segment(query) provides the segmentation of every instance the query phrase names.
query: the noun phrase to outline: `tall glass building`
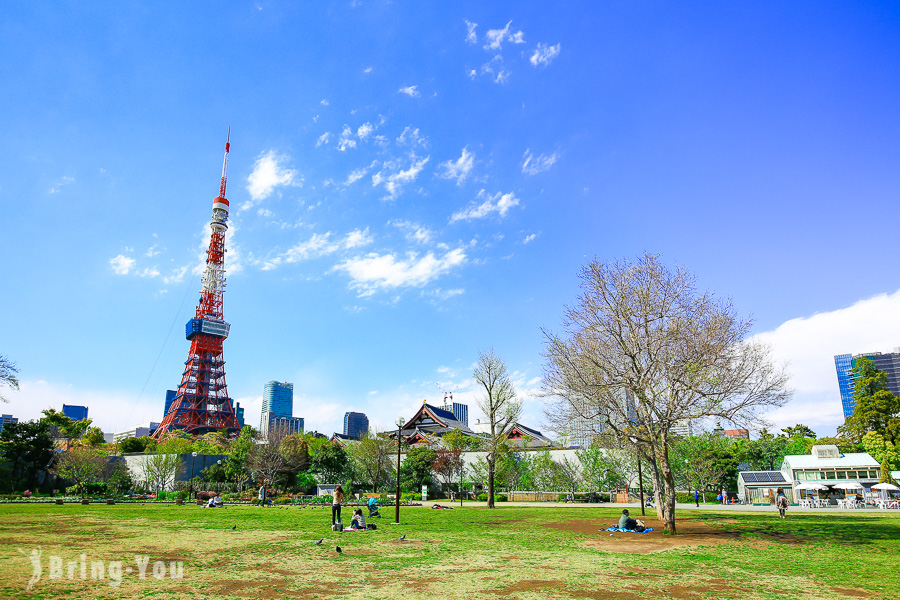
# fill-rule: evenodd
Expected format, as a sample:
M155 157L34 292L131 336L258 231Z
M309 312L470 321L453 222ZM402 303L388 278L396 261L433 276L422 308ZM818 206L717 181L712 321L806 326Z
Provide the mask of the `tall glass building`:
M850 417L855 409L854 390L854 379L852 371L858 358L867 358L873 361L875 368L886 373L888 388L892 394L900 396L900 348L895 348L895 352L889 353L867 353L852 355L846 354L834 356L837 377L842 404L845 419Z
M293 414L293 383L279 382L273 380L265 384L261 413L260 431L267 431L269 418L292 418ZM266 413L271 413L267 419Z
M358 439L368 432L369 422L368 418L364 413L352 412L346 412L344 418L343 435L357 439Z

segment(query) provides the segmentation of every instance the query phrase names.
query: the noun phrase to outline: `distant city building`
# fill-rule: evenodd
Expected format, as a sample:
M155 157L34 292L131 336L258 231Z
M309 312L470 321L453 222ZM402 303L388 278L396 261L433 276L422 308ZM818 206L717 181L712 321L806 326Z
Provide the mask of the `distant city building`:
M586 416L597 409L587 404L578 412L572 407L569 422L569 427L566 438L570 447L589 447L595 438L605 431L605 415ZM629 423L636 424L638 420L633 394L629 391L623 389L618 392L619 400L622 404L620 409Z
M11 423L18 423L18 419L12 416L13 415L4 414L0 416L0 431L2 431L4 425Z
M469 425L468 420L468 405L452 401L452 395L449 403L445 397L443 410L450 412L454 415L455 419L467 426Z
M368 432L369 424L368 418L364 413L352 412L346 412L344 418L343 435L350 438L359 439Z
M124 439L132 437L144 437L152 435L161 424L157 422L151 422L144 425L138 425L128 430L114 434L113 439L116 443Z
M241 407L239 402L236 402L234 408L235 416L242 430L245 425L244 408Z
M689 437L693 436L693 425L691 419L683 419L675 422L672 426L670 431L675 434L681 437Z
M274 380L266 383L264 389L264 393L261 412L260 429L261 432L268 427L268 422L270 418L266 417L266 413L271 413L277 418L291 418L293 415L293 383L279 382Z
M900 396L900 348L895 348L893 353L885 353L877 352L852 355L846 354L834 356L835 365L845 420L853 414L855 406L854 393L854 377L852 371L858 358L867 358L873 361L875 368L886 373L888 386L892 394Z
M62 404L62 413L66 416L75 421L87 420L88 416L88 407L82 406Z
M278 431L285 435L301 434L304 433L304 419L299 417L281 417L270 411L262 413L262 420L260 432L263 437L268 436L270 431Z
M164 409L163 416L167 415L170 411L177 392L176 390L166 390L165 404Z

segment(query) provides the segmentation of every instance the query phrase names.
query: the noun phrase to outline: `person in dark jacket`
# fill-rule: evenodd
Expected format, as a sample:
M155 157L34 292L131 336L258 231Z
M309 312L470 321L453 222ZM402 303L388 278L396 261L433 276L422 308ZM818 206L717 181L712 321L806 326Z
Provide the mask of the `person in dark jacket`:
M639 524L638 521L630 517L628 509L624 509L620 518L618 526L619 529L624 529L639 532L643 532L646 528Z

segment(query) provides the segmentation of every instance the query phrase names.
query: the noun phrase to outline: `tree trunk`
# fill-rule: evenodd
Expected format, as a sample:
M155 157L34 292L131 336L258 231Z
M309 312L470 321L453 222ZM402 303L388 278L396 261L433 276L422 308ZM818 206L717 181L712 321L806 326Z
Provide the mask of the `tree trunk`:
M655 493L657 500L657 515L663 525L664 531L672 534L676 534L675 513L676 494L675 489L674 474L669 465L665 440L660 449L654 449L654 453L658 453L652 463L654 475L657 485L657 489Z
M489 461L488 464L488 495L487 508L494 509L494 477L495 475L494 470L494 466L493 462Z

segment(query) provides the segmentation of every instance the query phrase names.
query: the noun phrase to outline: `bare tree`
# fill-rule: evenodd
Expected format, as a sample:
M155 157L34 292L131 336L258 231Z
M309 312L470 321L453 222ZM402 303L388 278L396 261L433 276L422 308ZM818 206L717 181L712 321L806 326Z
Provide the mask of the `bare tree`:
M697 291L693 275L680 268L670 272L655 256L646 254L633 263L622 261L611 263L591 262L581 273L582 294L575 306L565 309L565 336L544 331L546 340L544 390L549 403L547 415L560 431L574 418L601 423L604 430L615 435L623 445L635 445L649 453L655 487L662 496L656 511L667 532L675 533L675 485L668 454L672 427L681 420L713 417L739 424L759 425L761 411L782 405L790 398L784 368L772 365L769 348L747 338L752 321L738 317L729 300L719 300Z
M16 364L0 354L0 385L5 385L15 390L19 390L19 382L17 376L18 370ZM8 402L10 401L1 394L0 395L0 401L4 402Z
M282 447L282 443L288 436L290 432L287 426L274 423L268 429L265 435L261 437L258 443L250 449L247 459L247 465L256 481L268 487L272 486L277 475L286 469L289 463L289 457Z
M347 450L351 457L356 471L361 475L363 482L371 486L373 493L377 493L380 482L388 483L391 470L392 459L395 454L392 440L384 435L365 433L359 441L348 445Z
M98 481L107 463L107 454L98 449L84 446L76 446L60 454L50 469L51 473L63 479L74 481L83 498L85 494L85 488L83 484Z
M477 401L477 405L486 418L490 428L489 437L487 441L488 491L488 508L494 508L494 483L496 471L497 454L500 446L504 441L522 412L522 403L517 399L515 389L508 375L505 362L492 351L488 352L481 351L474 372L474 380L484 393Z

